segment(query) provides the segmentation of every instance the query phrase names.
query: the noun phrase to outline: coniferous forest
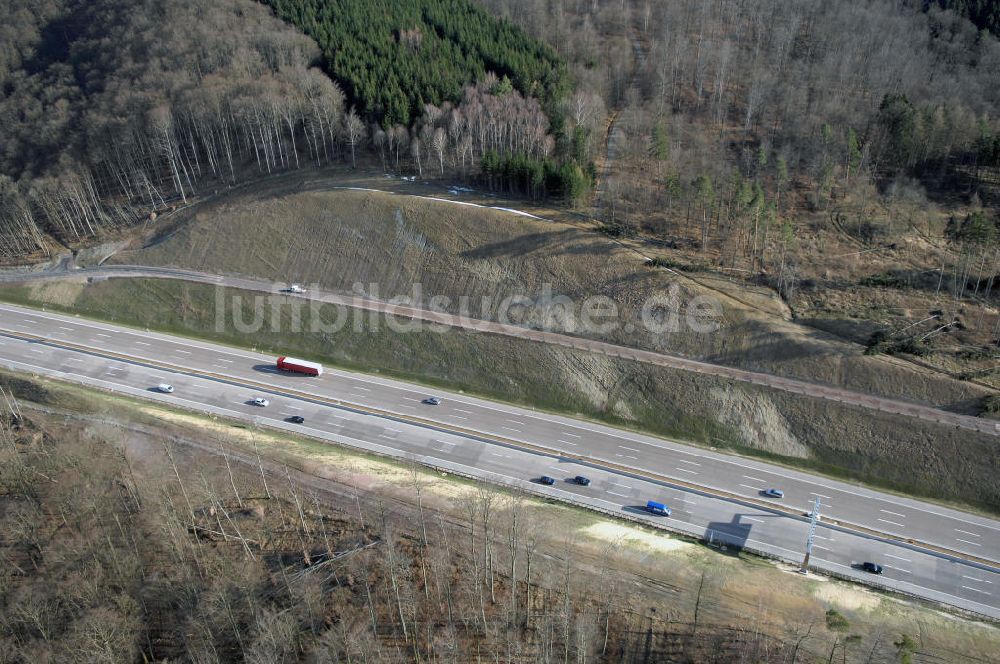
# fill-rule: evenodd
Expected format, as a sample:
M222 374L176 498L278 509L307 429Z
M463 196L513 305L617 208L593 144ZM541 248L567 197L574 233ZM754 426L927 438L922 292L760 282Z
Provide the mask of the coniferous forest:
M479 80L488 72L507 77L523 95L537 97L548 106L567 90L565 70L551 48L533 39L507 21L500 21L469 0L418 0L407 2L382 0L267 0L278 16L295 25L317 41L322 50L326 67L356 105L368 116L387 125L400 123L408 125L422 114L426 103L439 106L445 101L458 102L464 85Z

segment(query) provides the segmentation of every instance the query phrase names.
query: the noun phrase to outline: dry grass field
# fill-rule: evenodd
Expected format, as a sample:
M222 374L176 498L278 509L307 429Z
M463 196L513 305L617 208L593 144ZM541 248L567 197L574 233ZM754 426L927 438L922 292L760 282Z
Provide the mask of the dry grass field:
M618 325L602 333L573 327L557 317L550 321L551 328L636 346L941 406L964 412L978 412L982 398L993 390L897 358L864 355L864 345L791 319L785 304L766 288L742 284L709 272L692 274L648 266L632 244L618 242L576 225L538 220L516 214L370 191L289 191L284 184L280 193L266 189L235 194L196 207L190 218L182 216L142 248L118 253L111 262L173 266L226 274L238 274L311 284L346 292L358 290L383 299L412 293L413 284L420 284L425 301L433 295L449 297L451 311L458 311L461 296L467 296L472 317L494 318L504 298L526 296L539 303L564 295L577 304L594 295L608 296L618 307ZM656 294L684 306L697 296L711 296L722 307L721 328L713 333L693 333L683 321L676 331L650 331L641 322L642 306ZM512 311L511 320L538 325L539 316Z

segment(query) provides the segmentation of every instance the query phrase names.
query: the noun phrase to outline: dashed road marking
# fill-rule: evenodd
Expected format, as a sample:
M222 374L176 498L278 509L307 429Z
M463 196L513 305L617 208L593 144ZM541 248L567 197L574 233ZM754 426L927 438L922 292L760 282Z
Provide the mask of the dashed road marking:
M880 518L876 520L895 526L900 527L904 527L904 525L899 523Z
M979 579L974 577L963 575L962 578L977 582L983 583L992 584L992 581L987 580L983 579Z
M977 546L981 546L981 544L979 543L966 540L960 538L956 538L956 541L962 542L966 544Z

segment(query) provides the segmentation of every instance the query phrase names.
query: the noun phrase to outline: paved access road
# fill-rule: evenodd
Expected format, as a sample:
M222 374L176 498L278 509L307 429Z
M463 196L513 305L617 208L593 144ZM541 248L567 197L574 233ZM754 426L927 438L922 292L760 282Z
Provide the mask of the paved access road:
M885 565L879 583L1000 619L1000 522L927 503L886 494L752 460L717 453L606 426L456 394L436 393L443 401L438 407L424 404L428 391L420 386L372 376L328 369L319 379L276 372L273 357L218 345L0 304L0 364L263 424L395 455L526 488L612 512L651 520L690 534L762 550L793 561L800 559L808 524L801 516L819 496L824 516L812 558L814 566L868 581L874 580L851 566L870 559ZM671 518L646 517L640 508L651 498L673 508ZM773 487L784 489L784 500L768 502L758 492ZM580 473L593 479L587 488L567 481ZM558 480L552 488L532 481L544 473ZM177 388L171 396L154 391L161 381ZM272 401L265 409L251 404L258 395ZM295 414L306 418L300 426L286 421ZM934 553L921 547L926 544L946 551ZM916 547L895 537L916 541Z
M466 330L500 335L577 349L669 368L714 376L877 411L912 417L935 423L950 425L1000 437L1000 423L973 416L950 412L934 407L771 374L742 369L560 333L456 315L414 306L401 305L370 298L314 290L294 297L382 314L388 314ZM0 282L16 283L86 277L95 278L152 278L173 279L266 293L280 292L273 282L256 278L218 275L172 268L116 265L93 268L0 272Z

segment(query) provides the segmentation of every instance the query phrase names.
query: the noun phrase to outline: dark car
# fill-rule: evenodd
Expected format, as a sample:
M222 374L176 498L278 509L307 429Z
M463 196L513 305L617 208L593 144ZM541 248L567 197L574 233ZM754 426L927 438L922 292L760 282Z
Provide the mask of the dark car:
M542 476L538 479L541 484L550 486L555 484L555 479L549 476Z
M862 569L867 572L874 574L883 574L883 566L873 562L864 562L862 565Z
M574 479L575 483L582 486L587 486L592 482L588 477L578 475Z
M428 405L440 405L441 401L438 397L428 397L421 402Z
M286 421L291 423L300 424L304 423L305 420L304 417L296 415L294 416L288 417Z

